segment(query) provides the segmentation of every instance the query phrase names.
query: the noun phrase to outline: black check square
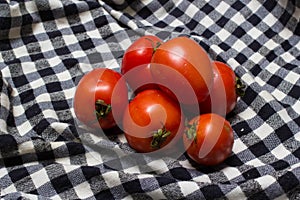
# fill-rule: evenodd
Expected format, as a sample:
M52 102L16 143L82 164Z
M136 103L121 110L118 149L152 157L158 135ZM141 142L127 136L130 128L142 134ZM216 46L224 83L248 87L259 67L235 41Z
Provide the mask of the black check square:
M201 12L202 10L205 14L209 15L207 14L211 13L214 9L212 6L207 3L208 4L206 4L201 8Z
M274 51L270 51L266 56L266 59L271 62L272 61L277 57L276 53Z
M268 153L269 151L269 150L265 145L263 141L261 141L249 147L249 150L257 157L259 157Z
M86 179L86 180L90 180L92 178L96 176L99 176L101 173L97 168L89 166L82 166L81 168L82 172Z
M107 190L102 190L102 191L96 194L95 193L95 198L98 199L114 199L114 195L112 193L109 189L105 189Z
M271 39L273 37L277 34L276 32L271 29L273 28L269 28L266 32L265 30L265 33L264 33L267 37Z
M293 132L290 129L287 124L285 124L279 128L275 130L275 133L277 136L281 141L282 142L284 142L293 136Z
M282 78L276 75L275 75L271 76L271 77L268 81L267 83L272 86L276 88L283 80Z
M261 118L265 121L267 121L269 118L270 117L275 113L274 109L272 108L270 104L265 104L259 111L258 113Z
M252 14L254 15L250 15L252 16L248 18L248 21L254 26L258 25L261 21L261 20L256 14Z
M238 27L231 33L238 38L240 38L246 34L245 30L242 28L240 27Z
M45 119L43 119L39 121L33 128L33 129L37 134L41 135L43 132L45 130L49 127L50 123Z
M223 16L215 23L221 27L223 27L231 20L227 18Z
M175 8L169 13L172 15L177 18L178 17L182 16L183 14L184 16L184 12L179 9L180 8Z
M220 44L220 46L224 51L228 51L230 48L231 47L227 44L223 42Z
M258 42L255 40L249 45L249 49L250 48L255 52L256 52L260 49L262 45Z
M151 10L146 7L144 7L140 10L139 10L137 14L144 19L149 18L147 17L151 16L152 13Z
M86 31L84 26L82 25L75 25L77 26L72 26L72 30L74 33L75 34L82 33Z
M253 168L246 171L247 172L242 173L242 175L246 180L249 179L254 179L260 177L261 177L261 175L257 169Z
M296 85L294 85L288 94L290 96L294 98L299 100L300 98L300 86Z
M29 81L27 79L26 75L20 75L22 76L14 77L13 78L14 82L16 87L20 87L29 83Z
M279 177L278 181L281 186L282 187L284 191L289 191L297 186L299 186L300 182L298 178L296 178L296 175L291 172L287 172L287 173L283 175L280 177Z
M78 12L77 6L74 4L69 4L64 6L64 11L66 16L76 15Z
M51 83L47 83L46 86L47 90L49 93L53 93L57 92L62 91L62 88L60 83L58 82L49 82Z
M22 157L18 156L14 156L12 157L8 157L3 159L3 162L6 167L11 167L21 165L25 164L24 163L22 159Z
M262 70L260 66L260 65L257 64L253 66L251 70L250 68L251 73L255 76L257 76Z
M201 191L205 197L205 198L210 199L215 199L220 198L225 195L223 193L217 185L213 185L211 186L203 186L205 187L201 188Z
M283 170L289 167L289 165L286 161L282 160L277 160L279 161L276 161L270 164L276 171Z
M121 185L124 187L124 188L126 192L131 193L142 193L143 191L143 189L142 188L139 180L134 180L127 182Z
M27 103L35 100L35 95L33 94L33 90L31 89L29 90L27 90L21 93L20 92L21 102L22 104L26 104ZM28 112L30 112L29 110Z
M87 39L85 40L79 41L79 43L82 49L85 50L91 49L95 48L95 46L92 40L91 39Z
M170 169L170 172L172 176L176 179L181 180L185 180L187 181L192 179L192 178L190 174L186 169L179 167L178 168L174 168Z
M52 11L50 10L40 10L39 13L40 16L43 21L50 21L55 19L55 18Z
M236 58L235 59L239 62L237 63L241 64L245 63L248 59L244 54L240 53L239 52Z
M55 51L57 54L58 55L64 55L72 53L71 52L68 47L62 47L60 48L56 48Z
M30 43L34 43L38 42L38 41L36 37L32 35L29 35L23 38L22 39L22 40L25 45Z
M5 51L13 49L12 48L10 44L9 40L4 40L1 42L0 49L1 51Z
M156 177L157 182L158 182L160 187L162 187L166 185L171 184L175 182L177 182L173 179L168 177L167 177L160 176Z
M246 121L242 121L238 123L233 125L235 131L238 136L241 137L248 134L252 132L252 130Z
M47 32L47 35L50 37L48 38L52 38L61 37L62 35L61 31L56 30L52 30L52 31Z
M16 182L24 178L29 176L30 175L26 168L19 168L14 170L13 170L8 173L10 177L10 179L14 182Z
M54 70L51 68L43 68L45 69L38 70L39 75L42 77L50 76L55 74Z
M67 175L62 175L60 176L55 178L51 180L52 185L55 190L58 194L68 190L72 188L73 188L73 186L69 179Z
M296 158L300 159L300 146L298 149L293 152L293 154Z
M192 19L185 25L190 29L193 30L198 24L198 22Z
M238 11L239 11L244 7L246 6L242 3L243 2L238 1L236 2L231 6Z
M43 53L38 53L34 54L31 54L30 57L32 61L37 61L43 59L44 59L45 55L44 57Z
M281 43L282 48L286 51L288 51L293 48L293 44L292 46L288 40L286 40Z

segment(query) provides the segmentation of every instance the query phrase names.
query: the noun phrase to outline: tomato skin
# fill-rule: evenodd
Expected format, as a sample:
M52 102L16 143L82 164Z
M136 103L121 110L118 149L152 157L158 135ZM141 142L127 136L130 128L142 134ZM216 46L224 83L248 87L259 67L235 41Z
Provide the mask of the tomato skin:
M184 128L184 116L180 108L179 104L174 101L167 96L161 91L152 89L143 91L137 94L129 104L126 109L124 113L123 122L123 127L124 133L129 145L138 152L146 153L151 152L164 148L169 149L173 147L182 136ZM161 143L159 147L155 148L151 146L154 137L153 136L156 131L164 128L168 131L170 131L170 135Z
M214 77L214 85L209 97L203 102L200 103L200 109L202 113L206 113L213 112L224 116L232 111L235 107L237 102L236 85L236 77L234 72L229 66L224 63L217 61L214 62L215 67L215 71L216 75ZM220 91L223 90L225 91Z
M157 88L153 81L150 71L150 67L149 65L151 61L153 53L154 53L156 46L162 43L162 40L156 36L151 35L147 35L141 37L131 44L124 54L122 61L121 69L121 73L124 75L130 71L130 70L135 69L135 71L131 73L126 75L126 80L131 88L137 92L135 93L148 89ZM144 83L150 83L145 85Z
M230 124L226 119L219 115L212 113L208 113L210 114L205 114L194 117L193 119L189 121L189 126L186 127L185 132L183 136L184 145L186 149L187 155L193 160L199 164L206 165L210 166L215 165L222 163L225 159L229 157L232 151L234 139L233 131ZM190 129L190 133L196 134L193 136L189 136L188 132ZM194 126L194 130L191 128Z
M165 42L159 46L153 55L151 63L150 70L154 80L167 87L171 81L175 88L177 88L176 91L172 91L177 96L186 97L180 102L184 104L195 104L195 95L198 102L202 101L209 95L209 90L213 84L213 74L211 61L208 55L202 47L195 41L186 37L176 37Z
M74 109L77 119L89 127L97 129L97 128L108 129L116 126L116 122L120 122L122 120L123 114L125 108L128 103L128 92L125 80L122 78L121 74L111 69L103 68L97 68L85 74L79 82L77 86L74 98ZM97 100L102 100L104 104L110 105L112 106L111 111L107 113L107 115L97 120L97 116L95 112L96 108L95 104Z
M183 105L184 109L187 115L189 115L193 117L199 115L199 113L203 114L208 113L215 113L225 117L229 113L235 108L237 101L238 96L236 92L236 77L234 72L229 66L224 63L218 61L214 61L213 64L213 74L214 72L213 86L208 97L202 102L198 104L190 105Z

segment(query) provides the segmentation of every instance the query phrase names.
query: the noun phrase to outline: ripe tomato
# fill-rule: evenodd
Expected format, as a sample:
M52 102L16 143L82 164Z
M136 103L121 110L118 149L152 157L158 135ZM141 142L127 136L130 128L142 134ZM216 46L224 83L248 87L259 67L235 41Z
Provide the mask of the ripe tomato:
M130 146L138 152L152 152L162 148L169 149L172 145L173 147L182 136L184 128L184 116L180 108L179 104L174 101L161 91L159 90L144 90L136 95L125 110L123 120L123 129L127 140Z
M154 52L158 46L162 43L161 39L156 36L148 35L141 37L131 44L125 52L122 60L121 71L123 75L127 74L125 78L130 87L138 93L139 92L146 89L156 88L155 84L150 84L154 82L153 81L150 71L150 67L149 65L151 61ZM130 72L132 73L127 73L133 69L135 70Z
M153 55L151 63L150 70L154 80L162 85L167 86L171 83L177 91L171 91L177 96L186 97L180 102L184 104L195 104L195 95L197 97L196 101L201 102L208 96L209 90L213 84L213 73L211 61L208 55L202 47L194 40L186 37L176 37L165 42L157 48Z
M226 119L219 115L212 113L197 116L190 120L185 130L185 134L183 136L184 145L187 150L187 155L193 160L200 164L207 165L216 165L224 161L231 154L233 145L234 139L233 131L230 124Z
M222 116L226 116L229 113L235 108L237 101L237 97L243 95L244 86L239 80L236 76L234 72L229 66L222 62L214 61L213 64L214 79L214 83L209 95L204 101L199 104L192 105L188 105L184 108L189 114L196 115L200 113L195 113L195 107L199 105L199 111L201 114L213 112Z
M124 109L128 103L128 92L125 80L121 76L121 74L111 69L103 68L97 68L84 75L82 79L79 82L75 92L74 101L74 107L75 113L79 121L92 128L97 128L108 129L113 127L116 125L116 121L121 121L123 116Z
M209 97L203 102L200 103L200 108L201 112L206 113L213 112L224 116L233 110L237 102L236 83L236 77L234 72L229 66L224 63L217 61L214 62L215 67L214 69L215 73L214 80L214 85Z

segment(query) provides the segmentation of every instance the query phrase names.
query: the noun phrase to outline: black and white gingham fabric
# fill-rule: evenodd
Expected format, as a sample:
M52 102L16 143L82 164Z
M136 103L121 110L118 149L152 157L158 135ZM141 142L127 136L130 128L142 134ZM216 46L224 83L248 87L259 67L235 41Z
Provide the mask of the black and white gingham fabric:
M129 0L125 1L67 0L46 0L30 1L0 0L0 90L0 196L4 199L175 199L300 199L300 24L300 2L296 0L247 0L241 1L199 0L191 1L181 0L167 1L163 0L147 1ZM145 157L143 166L149 170L133 165L123 166L118 170L107 163L107 157L114 155L121 155L131 151L123 135L110 135L108 139L93 134L77 125L72 102L77 83L84 73L98 67L105 67L118 70L124 51L135 39L146 34L154 34L164 40L180 35L187 35L197 40L214 60L220 60L230 65L247 86L246 95L240 98L234 111L228 118L234 129L235 141L232 154L223 164L213 167L194 166L184 155L177 159L165 157L148 162Z

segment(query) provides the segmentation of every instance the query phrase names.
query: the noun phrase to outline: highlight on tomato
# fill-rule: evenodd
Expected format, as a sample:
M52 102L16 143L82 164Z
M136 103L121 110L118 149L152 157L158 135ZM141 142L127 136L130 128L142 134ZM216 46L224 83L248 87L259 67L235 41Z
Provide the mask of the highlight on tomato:
M155 82L160 82L163 86L167 85L171 82L177 90L175 91L171 91L185 98L180 103L187 104L193 104L198 103L196 102L191 100L191 96L194 96L196 94L198 102L204 101L209 94L209 90L213 85L213 73L211 60L205 50L194 40L190 38L181 36L166 41L157 48L153 55L151 62L150 68L151 74ZM192 87L193 91L186 90L187 87ZM187 81L182 83L182 75ZM161 90L166 90L162 86Z
M171 149L176 147L178 140L182 138L184 127L184 114L182 113L178 102L174 101L161 91L152 89L153 90L145 90L137 94L129 103L124 113L123 122L123 131L130 147L141 153L145 153L157 151L159 149Z
M141 37L132 43L125 52L122 59L121 72L123 75L127 73L134 68L135 71L136 72L126 76L126 80L130 87L135 89L135 93L148 89L153 89L157 88L157 87L152 78L150 71L150 64L153 54L156 50L158 46L162 44L162 40L156 36L152 35L146 35ZM143 85L144 82L148 82L148 84Z
M85 74L79 82L77 86L74 98L74 109L76 116L82 123L91 128L98 129L100 128L105 130L116 126L117 122L122 121L123 115L125 108L128 103L128 89L125 81L122 77L121 74L114 70L106 68L97 68Z
M190 105L185 105L184 108L190 115L195 116L200 113L196 113L194 108L198 106L201 114L208 113L215 113L220 115L225 116L231 112L235 108L237 101L238 97L244 95L244 90L245 86L235 74L232 68L226 64L222 62L218 61L213 61L213 74L214 72L213 86L210 92L208 97L202 102L198 104Z
M212 113L207 114L199 115L190 120L186 127L185 132L183 136L183 140L186 151L188 156L198 164L210 166L215 165L222 163L225 159L229 157L232 151L234 140L233 130L229 122L223 117L219 115Z
M216 75L214 78L214 86L210 95L204 102L200 103L200 109L205 113L213 112L221 115L225 114L224 116L229 113L235 108L237 101L237 99L239 95L241 90L244 86L241 86L241 84L238 80L232 68L223 62L216 61L214 62ZM222 108L217 108L214 110L211 109L217 106L224 104L221 101L225 102L225 112L223 110L223 114L220 110ZM220 92L218 91L223 90L221 89L225 90L225 99L220 96Z

